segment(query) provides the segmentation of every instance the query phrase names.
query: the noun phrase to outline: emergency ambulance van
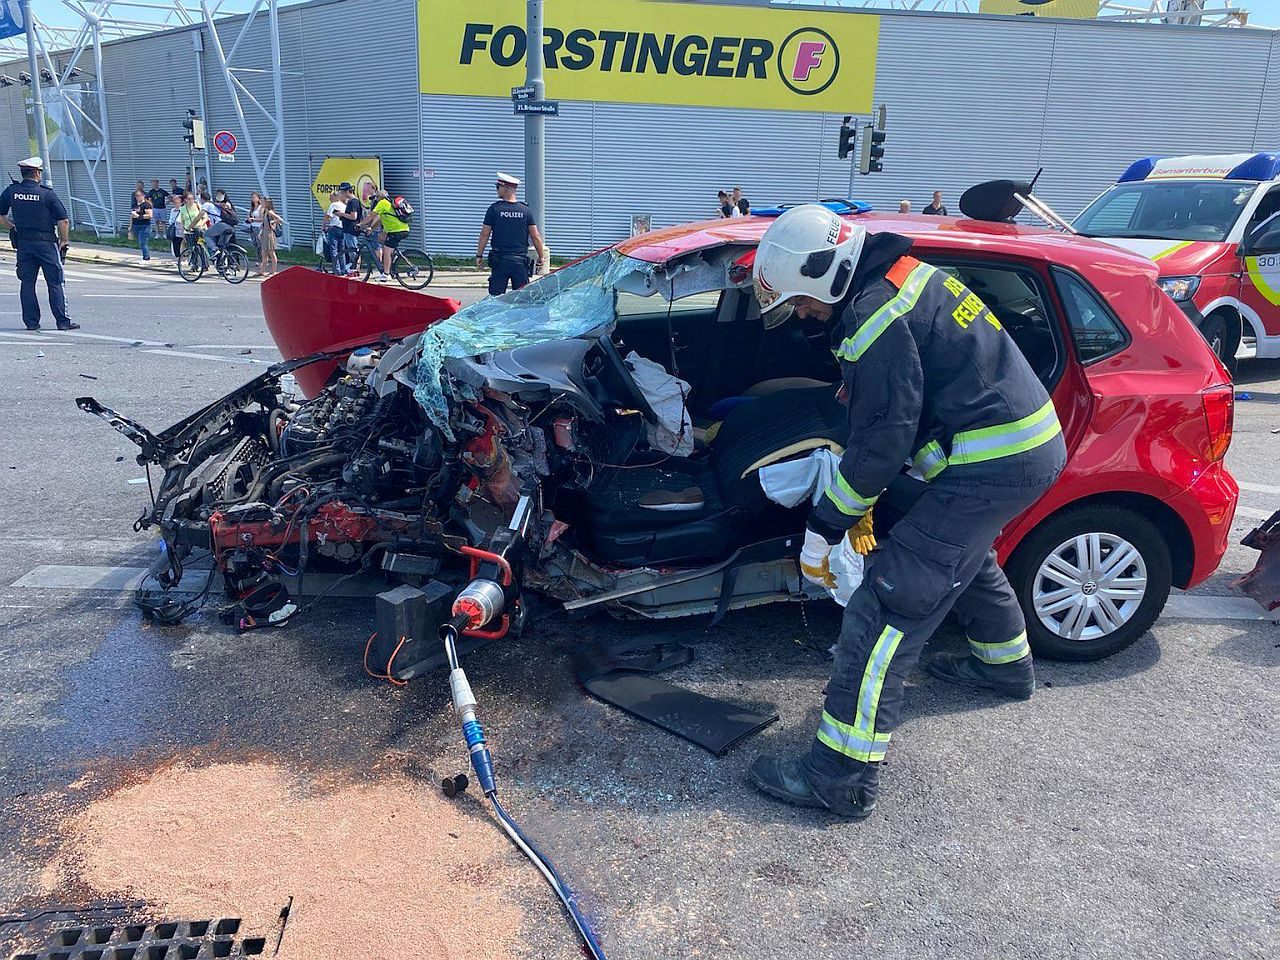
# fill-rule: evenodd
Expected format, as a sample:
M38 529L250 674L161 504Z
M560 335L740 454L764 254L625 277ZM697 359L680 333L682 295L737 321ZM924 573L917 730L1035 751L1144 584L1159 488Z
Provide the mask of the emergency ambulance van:
M1257 358L1280 357L1280 153L1243 153L1145 158L1132 163L1115 184L1095 200L1075 220L1073 226L1081 234L1102 239L1152 258L1160 267L1160 285L1194 321L1225 365L1231 370L1240 345L1254 344Z

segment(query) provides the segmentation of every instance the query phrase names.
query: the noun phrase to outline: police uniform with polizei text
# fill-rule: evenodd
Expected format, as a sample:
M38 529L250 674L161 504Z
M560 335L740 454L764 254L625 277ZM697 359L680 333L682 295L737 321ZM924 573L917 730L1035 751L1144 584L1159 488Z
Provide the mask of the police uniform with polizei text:
M25 179L18 183L9 184L0 194L0 214L9 218L14 226L13 237L17 244L16 273L20 281L20 298L23 320L28 329L38 329L40 322L40 308L35 289L36 278L40 270L44 272L50 306L59 329L73 329L73 323L66 310L63 267L57 240L57 223L68 218L64 205L52 188L32 179ZM32 158L19 166L39 168L38 158Z
M519 289L527 285L530 279L531 267L528 255L529 239L529 227L537 225L531 209L523 202L498 200L487 209L483 223L491 229L489 260L491 272L488 283L489 294L494 295L505 293L509 282L512 289Z
M833 673L814 743L805 764L810 781L832 792L873 782L901 713L904 682L931 634L953 608L966 632L972 657L1019 682L1035 683L1023 614L991 547L1002 527L1036 501L1052 484L1066 463L1065 443L1051 399L1010 336L980 298L954 276L910 257L910 241L895 234L869 235L847 296L836 308L832 347L840 363L848 405L850 438L835 478L810 516L808 527L834 544L868 512L908 459L928 487L882 543L844 612Z

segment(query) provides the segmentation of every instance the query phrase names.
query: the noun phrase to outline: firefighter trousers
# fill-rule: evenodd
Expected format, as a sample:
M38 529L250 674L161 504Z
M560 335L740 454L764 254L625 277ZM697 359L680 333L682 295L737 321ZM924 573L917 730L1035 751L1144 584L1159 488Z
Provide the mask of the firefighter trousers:
M816 737L806 762L807 773L818 787L852 787L876 774L866 767L882 760L900 716L905 679L916 664L925 644L953 608L969 639L970 652L984 662L1014 670L1032 669L1024 618L1012 588L998 564L992 545L1002 527L1037 500L1048 489L1052 479L1004 490L948 483L945 475L934 481L886 537L845 609L834 665Z

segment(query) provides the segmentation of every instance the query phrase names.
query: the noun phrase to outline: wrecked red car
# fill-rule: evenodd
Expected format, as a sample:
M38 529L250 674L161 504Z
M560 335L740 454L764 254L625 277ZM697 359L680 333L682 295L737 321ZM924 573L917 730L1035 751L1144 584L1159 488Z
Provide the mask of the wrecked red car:
M490 638L521 629L529 595L651 619L713 613L812 595L795 564L809 503L785 505L764 492L761 470L841 448L848 438L827 331L795 322L765 331L743 262L772 219L757 216L677 227L635 237L553 273L520 291L459 310L450 302L291 269L263 285L265 315L287 361L158 435L83 397L81 407L105 417L142 448L139 461L165 470L141 527L156 527L166 546L143 604L161 619L180 619L198 600L179 586L194 550L209 550L244 623L281 622L292 612L297 579L309 570L375 571L411 587L417 606L372 658L391 677L411 676L421 655L404 645L405 636L464 608L469 633ZM1223 462L1232 434L1233 395L1229 377L1190 322L1159 288L1156 266L1145 258L1087 239L1005 223L848 212L871 231L893 230L914 238L916 255L957 276L985 301L1050 390L1065 432L1070 460L1056 487L1004 531L997 547L1026 613L1036 654L1081 660L1107 656L1137 639L1159 615L1171 586L1190 587L1212 574L1224 553L1239 490ZM924 482L905 469L875 509L881 534L907 509Z

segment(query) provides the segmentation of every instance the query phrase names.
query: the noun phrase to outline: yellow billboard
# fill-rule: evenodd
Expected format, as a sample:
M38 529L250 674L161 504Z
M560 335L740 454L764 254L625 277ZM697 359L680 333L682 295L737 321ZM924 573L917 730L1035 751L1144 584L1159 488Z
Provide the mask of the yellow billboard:
M376 189L382 185L382 175L380 157L327 157L323 162L316 177L311 186L312 193L321 210L327 210L330 202L330 194L337 191L339 184L349 182L355 189L356 196L367 205L368 199Z
M631 0L545 0L543 54L547 99L861 113L872 110L880 17L874 15ZM421 93L505 97L525 80L525 0L418 0L420 85Z
M980 0L979 12L985 14L994 14L1079 19L1097 19L1101 0Z

